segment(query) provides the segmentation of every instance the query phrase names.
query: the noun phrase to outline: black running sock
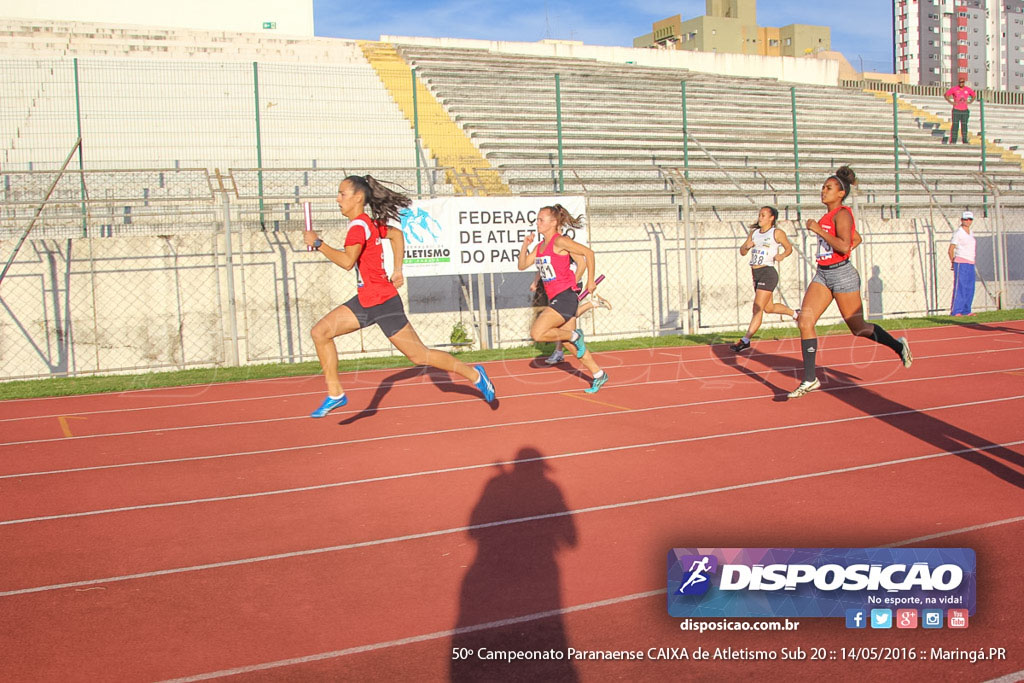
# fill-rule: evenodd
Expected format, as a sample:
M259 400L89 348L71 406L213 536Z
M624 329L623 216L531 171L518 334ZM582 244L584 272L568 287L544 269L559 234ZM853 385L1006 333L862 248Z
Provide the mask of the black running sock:
M801 340L801 344L804 367L804 382L810 382L814 381L816 377L815 373L816 363L817 339L814 338L810 339L805 339Z
M886 331L878 325L872 325L873 332L870 338L877 343L887 346L891 349L898 355L902 357L902 351L903 347L901 343L895 339Z

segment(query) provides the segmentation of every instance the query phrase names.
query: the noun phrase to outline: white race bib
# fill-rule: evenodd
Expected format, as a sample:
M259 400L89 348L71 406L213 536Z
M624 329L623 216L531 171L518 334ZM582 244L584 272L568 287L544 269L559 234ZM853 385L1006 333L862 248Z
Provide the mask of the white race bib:
M535 262L542 281L547 282L555 280L556 274L549 256L538 256Z
M834 253L832 246L820 236L818 238L818 250L816 259L819 261L826 260L832 257Z
M756 266L770 264L772 259L769 250L766 246L754 246L750 252L750 256L749 265Z

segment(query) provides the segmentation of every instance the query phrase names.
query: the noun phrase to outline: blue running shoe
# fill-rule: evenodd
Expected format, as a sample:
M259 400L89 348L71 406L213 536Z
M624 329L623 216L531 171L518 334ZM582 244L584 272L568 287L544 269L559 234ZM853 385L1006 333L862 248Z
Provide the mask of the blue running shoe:
M592 394L598 392L603 385L608 381L609 377L608 373L604 372L600 377L593 379L590 387L584 390L585 393Z
M575 345L577 349L576 358L581 359L586 352L586 346L584 338L584 334L582 329L577 328L575 331L578 336L576 340L570 343Z
M485 401L489 403L493 402L495 398L495 389L486 372L482 365L475 365L474 368L479 372L479 378L474 384L481 392Z
M346 395L343 395L339 398L331 398L330 396L326 397L322 403L310 416L314 418L321 418L326 416L333 410L347 404L348 400Z

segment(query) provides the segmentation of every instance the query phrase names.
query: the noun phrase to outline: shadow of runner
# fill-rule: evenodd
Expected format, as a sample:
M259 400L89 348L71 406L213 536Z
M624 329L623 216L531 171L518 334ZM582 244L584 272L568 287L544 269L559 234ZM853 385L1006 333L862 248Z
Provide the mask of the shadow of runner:
M1018 335L1024 335L1024 330L990 323L979 323L963 316L953 321L948 318L940 318L930 317L925 319L945 326L952 325L981 332L1001 332Z
M574 547L577 543L576 528L558 485L546 476L547 467L536 448L526 447L517 452L513 467L497 465L498 473L488 481L470 516L470 536L477 544L477 553L462 582L458 617L452 642L453 652L474 653L450 662L451 681L487 681L528 679L534 681L577 681L578 677L574 664L566 659L537 659L521 660L490 659L485 654L511 651L564 654L569 645L562 616L556 612L562 608L559 569L556 556L562 547ZM510 619L547 612L550 616L517 624L502 624ZM542 517L528 522L503 524L503 520L525 517Z
M480 399L481 395L478 389L460 376L454 375L457 379L453 378L453 374L428 366L416 366L392 374L384 378L378 386L366 407L358 413L338 422L339 425L348 425L369 417L376 415L384 398L390 391L394 385L406 380L415 378L425 374L441 392L459 394ZM499 401L495 400L491 410L497 409Z
M954 452L957 457L972 463L1016 487L1024 489L1024 475L1013 467L1024 467L1024 452L996 445L991 441L934 416L888 398L855 382L860 379L854 375L828 367L818 366L818 375L822 382L822 389L798 400L802 402L812 401L817 394L824 393L943 452ZM750 361L760 363L766 368L785 373L792 372L795 360L790 357L758 352L750 357ZM828 418L820 410L820 403L815 412L815 420ZM747 374L756 374L746 368L736 368ZM864 441L865 448L875 447L871 443ZM774 386L758 376L758 381ZM900 362L893 357L894 364ZM973 449L969 452L955 452Z
M752 349L739 353L732 351L728 344L715 344L711 346L712 352L722 364L732 367L752 379L766 386L772 393L776 400L784 399L789 391L774 384L760 373L747 367L752 362L758 360L753 356L760 355L758 351ZM802 366L792 359L786 357L789 366L773 368L771 369L780 372L790 371L797 377L802 371ZM786 358L779 356L776 358Z
M544 358L534 358L528 366L532 369L557 370L576 378L583 380L588 383L592 381L592 377L586 369L582 367L576 367L573 362L578 362L573 355L571 360L568 358L553 365L544 364Z

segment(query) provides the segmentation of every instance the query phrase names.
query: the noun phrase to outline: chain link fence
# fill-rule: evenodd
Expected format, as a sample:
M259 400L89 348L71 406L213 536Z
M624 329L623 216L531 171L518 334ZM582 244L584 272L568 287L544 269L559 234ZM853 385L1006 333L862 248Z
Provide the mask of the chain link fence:
M40 200L56 172L4 173L0 253L11 268L0 284L0 376L8 379L230 364L309 361L317 357L308 333L314 322L354 293L354 277L304 247L302 201L314 204L315 227L329 243L343 243L347 222L332 203L338 180L355 169L241 169L223 173L184 169L64 173L48 203ZM774 192L740 195L745 208L724 219L715 205L680 181L667 184L659 199L679 208L677 220L664 220L664 209L633 202L603 203L611 194L586 194L588 240L596 254L597 272L607 276L598 291L613 307L597 307L580 322L594 339L742 330L749 322L753 293L748 265L738 251L762 205L776 205ZM864 242L853 255L863 280L862 295L869 319L948 313L952 283L947 244L960 215L938 206L913 218L880 217L881 207L855 191L852 204ZM533 272L408 278L402 294L413 325L428 345L445 348L507 348L529 344L528 332L538 303L530 288ZM991 189L980 176L978 187L959 190L974 195L979 275L974 310L1021 306L1024 288L1024 205ZM781 264L776 299L795 309L814 272L815 239L792 214L778 221L795 249ZM375 327L337 340L340 356L397 353ZM419 173L438 173L438 190L453 192L441 179L444 168L369 169L378 177L405 187ZM38 212L38 220L21 251L12 253L27 224ZM766 314L763 327L792 326L791 321ZM821 322L839 322L834 306ZM262 173L264 195L256 189Z

